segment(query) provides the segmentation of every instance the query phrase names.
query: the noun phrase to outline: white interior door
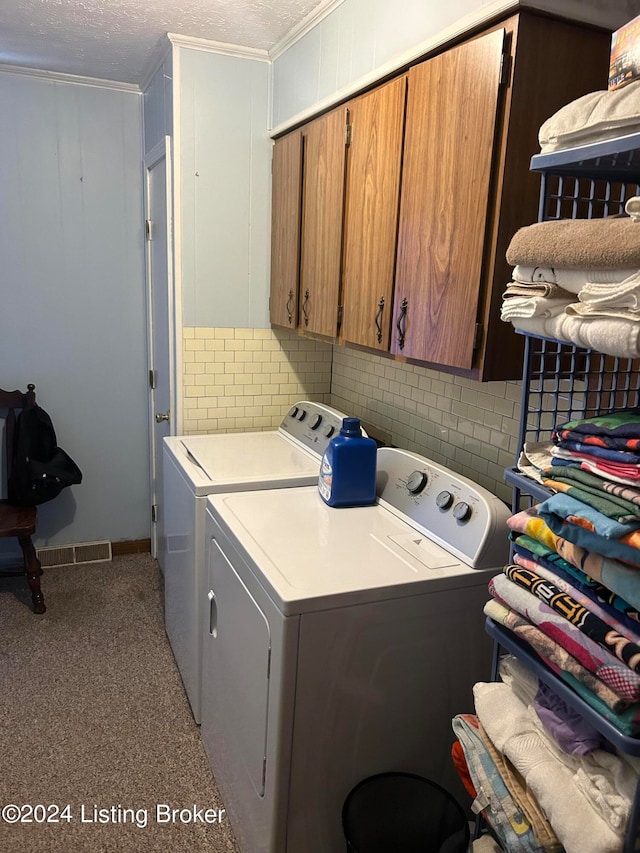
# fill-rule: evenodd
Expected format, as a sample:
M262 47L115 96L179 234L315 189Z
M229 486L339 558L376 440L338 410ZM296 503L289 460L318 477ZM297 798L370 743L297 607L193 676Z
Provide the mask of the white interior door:
M158 559L163 569L161 558L164 529L162 499L162 446L164 436L175 434L177 421L176 376L176 351L175 294L172 271L171 161L170 150L170 137L166 136L145 158L146 176L146 208L148 315L149 333L150 440L151 500L152 525L151 554Z

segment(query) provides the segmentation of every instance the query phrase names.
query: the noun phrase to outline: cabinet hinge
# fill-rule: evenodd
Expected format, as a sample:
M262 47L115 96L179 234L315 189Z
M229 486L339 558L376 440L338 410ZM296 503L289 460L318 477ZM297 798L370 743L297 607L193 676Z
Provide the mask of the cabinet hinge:
M473 346L474 351L480 348L482 342L483 336L483 328L482 324L477 323L475 327Z
M150 368L149 373L149 385L151 389L155 389L156 387L156 371Z
M340 327L343 321L343 306L339 304L337 311L337 321L338 327Z
M151 220L147 219L145 221L145 235L147 240L150 241L152 240L152 225Z
M345 146L348 147L350 146L352 139L352 123L347 122L345 129Z
M502 53L499 78L499 85L504 85L508 86L510 82L512 62L512 58L510 54Z
M151 517L152 523L157 523L158 517L158 509L157 505L153 504L151 508Z

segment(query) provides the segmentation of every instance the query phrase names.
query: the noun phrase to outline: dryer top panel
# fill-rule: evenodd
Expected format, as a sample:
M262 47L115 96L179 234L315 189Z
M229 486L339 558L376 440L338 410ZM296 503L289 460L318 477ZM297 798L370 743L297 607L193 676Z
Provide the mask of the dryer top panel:
M327 506L318 494L317 486L213 495L208 500L208 539L215 538L217 525L244 557L246 565L284 615L306 612L487 583L488 576L466 564L379 504L365 507L335 509Z

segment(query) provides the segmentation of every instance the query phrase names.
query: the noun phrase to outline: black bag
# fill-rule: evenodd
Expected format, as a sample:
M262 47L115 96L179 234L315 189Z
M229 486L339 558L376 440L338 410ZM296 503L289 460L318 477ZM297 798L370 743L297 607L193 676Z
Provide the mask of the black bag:
M21 506L34 506L55 498L64 488L82 482L82 473L77 465L65 451L58 447L55 431L50 416L36 403L32 408L23 409L17 419L12 468L8 483L8 498L10 503Z

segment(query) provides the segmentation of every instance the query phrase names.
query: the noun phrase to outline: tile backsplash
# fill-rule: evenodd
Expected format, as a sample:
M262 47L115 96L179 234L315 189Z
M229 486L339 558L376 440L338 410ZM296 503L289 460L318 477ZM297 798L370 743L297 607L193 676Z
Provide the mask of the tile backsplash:
M329 403L332 347L322 342L304 339L286 330L239 328L210 328L188 327L183 329L184 385L184 432L188 434L270 429L278 426L289 406L299 400L309 399Z
M396 361L385 357L336 346L333 350L331 404L361 418L364 424L386 433L392 444L416 452L476 481L511 505L511 489L503 480L503 468L513 466L516 450L521 401L521 382L495 382L483 383Z
M277 428L289 406L302 398L328 403L345 412L360 417L366 428L397 446L412 450L475 480L510 504L510 488L503 481L504 468L513 465L516 451L521 389L521 382L479 382L396 361L383 356L303 338L285 330L186 327L183 331L184 381L184 432L188 434Z

